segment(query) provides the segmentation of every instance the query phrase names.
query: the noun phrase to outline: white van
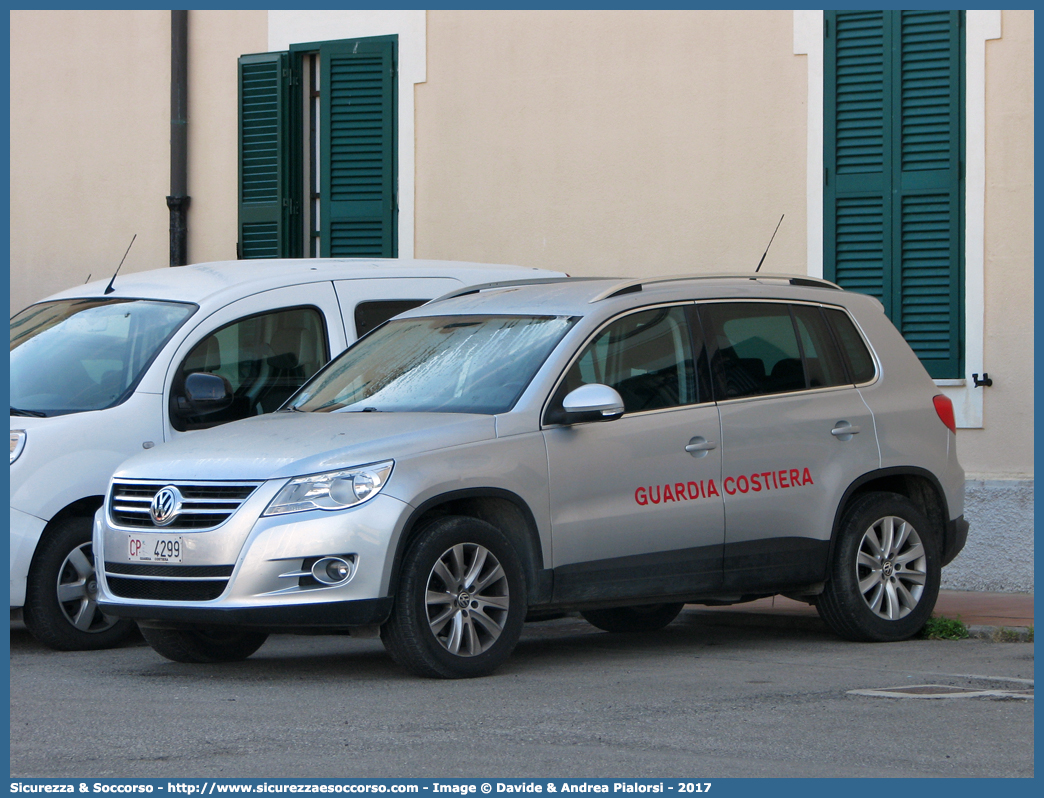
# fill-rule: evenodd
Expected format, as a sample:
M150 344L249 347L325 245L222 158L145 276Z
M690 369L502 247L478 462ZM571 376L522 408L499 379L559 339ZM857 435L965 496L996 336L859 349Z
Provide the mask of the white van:
M112 618L98 611L91 541L92 519L116 467L131 455L196 430L275 410L334 355L390 317L463 286L565 275L531 268L440 261L295 259L211 263L125 275L61 292L29 307L11 318L10 556L12 620L22 619L35 638L59 650L98 649L116 644L133 628L133 621Z

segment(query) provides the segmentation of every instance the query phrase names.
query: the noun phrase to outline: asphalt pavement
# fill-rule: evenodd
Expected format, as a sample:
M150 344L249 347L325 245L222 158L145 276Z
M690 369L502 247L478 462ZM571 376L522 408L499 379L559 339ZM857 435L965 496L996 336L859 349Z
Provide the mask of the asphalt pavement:
M576 616L527 625L513 657L495 675L477 680L437 681L414 678L394 665L377 640L275 635L247 662L197 667L165 661L140 641L111 651L59 653L38 646L22 629L11 630L10 770L13 777L571 777L686 777L700 779L761 776L924 777L1032 777L1034 644L977 638L958 641L913 640L894 644L847 644L779 600L762 613L688 608L666 630L641 636L602 633Z

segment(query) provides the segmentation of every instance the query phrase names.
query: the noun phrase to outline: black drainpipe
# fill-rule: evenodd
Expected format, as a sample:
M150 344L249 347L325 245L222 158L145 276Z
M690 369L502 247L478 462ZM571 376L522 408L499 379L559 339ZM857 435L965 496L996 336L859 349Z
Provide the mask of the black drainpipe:
M190 198L187 194L187 105L188 80L187 65L188 10L171 10L171 111L170 156L170 196L165 197L170 213L170 267L185 265L187 261L187 250L186 246L187 230L186 218Z

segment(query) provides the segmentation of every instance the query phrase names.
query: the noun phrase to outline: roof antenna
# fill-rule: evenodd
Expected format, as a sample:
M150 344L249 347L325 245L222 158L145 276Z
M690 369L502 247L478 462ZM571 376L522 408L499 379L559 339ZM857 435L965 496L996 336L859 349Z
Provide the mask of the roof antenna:
M781 224L785 214L782 214L777 226L772 235L764 253L763 254L755 270L756 274L759 270L764 261L768 251Z
M114 292L113 283L122 265L126 258L128 253L136 238L136 234L134 234L131 241L112 278L103 293L107 295Z

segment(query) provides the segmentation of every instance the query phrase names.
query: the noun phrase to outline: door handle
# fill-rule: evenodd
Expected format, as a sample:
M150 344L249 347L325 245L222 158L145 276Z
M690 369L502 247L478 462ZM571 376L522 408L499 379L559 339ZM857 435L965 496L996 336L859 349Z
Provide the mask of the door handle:
M700 458L705 456L711 450L715 449L717 445L716 442L708 441L700 435L692 438L685 447L685 451L692 455L695 458Z
M861 427L853 425L846 421L838 421L830 433L843 442L851 439L853 435L857 434L861 431Z

